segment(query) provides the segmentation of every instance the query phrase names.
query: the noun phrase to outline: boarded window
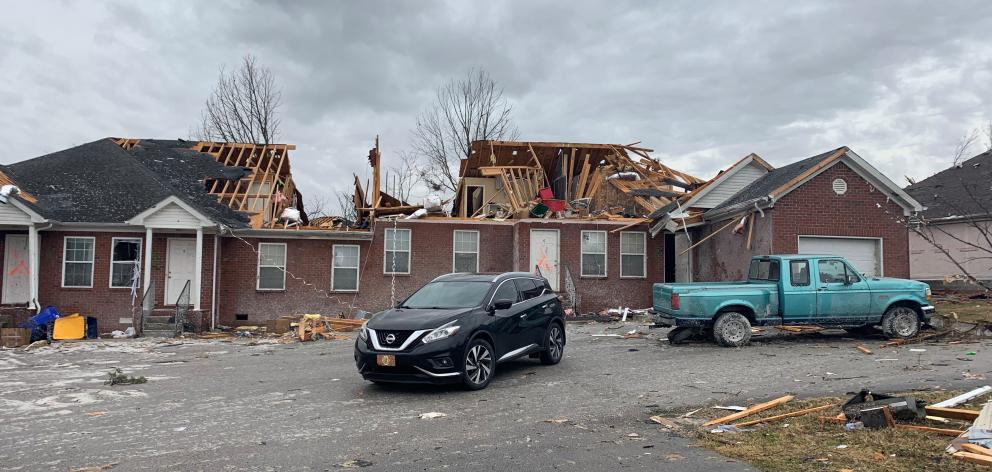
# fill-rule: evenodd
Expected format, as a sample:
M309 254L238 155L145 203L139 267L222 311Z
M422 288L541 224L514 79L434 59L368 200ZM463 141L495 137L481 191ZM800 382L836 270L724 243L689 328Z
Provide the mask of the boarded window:
M479 232L475 231L455 230L453 238L453 272L479 272Z
M384 273L389 274L410 274L410 254L411 230L407 229L399 229L387 228L385 231Z
M355 245L334 245L332 249L333 254L332 263L332 290L339 291L357 291L359 278L359 246Z
M137 286L139 282L140 264L141 240L136 238L113 238L112 242L111 259L110 287L121 288Z
M630 277L641 278L646 276L646 233L642 232L620 232L620 273L621 277Z
M607 275L606 258L607 260L607 244L606 240L607 234L605 231L581 231L581 276L604 277Z
M286 253L286 244L282 243L259 243L259 249L257 290L285 290Z
M94 247L95 239L91 237L65 237L64 242L63 281L63 287L83 287L87 288L92 287L94 260Z

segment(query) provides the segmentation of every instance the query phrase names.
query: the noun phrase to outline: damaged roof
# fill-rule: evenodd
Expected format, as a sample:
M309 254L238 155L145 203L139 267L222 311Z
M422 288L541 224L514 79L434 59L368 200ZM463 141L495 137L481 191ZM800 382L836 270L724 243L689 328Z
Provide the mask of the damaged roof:
M233 227L244 227L249 224L246 216L220 203L205 190L204 179L239 179L245 174L243 169L224 166L208 154L190 150L192 142L179 140L143 140L126 151L110 137L6 166L4 170L17 184L37 198L35 206L43 216L60 222L99 223L121 223L171 196L175 196L218 223Z
M963 162L942 171L926 179L906 187L905 191L927 208L921 213L928 219L962 217L978 215L992 215L992 151L987 151Z

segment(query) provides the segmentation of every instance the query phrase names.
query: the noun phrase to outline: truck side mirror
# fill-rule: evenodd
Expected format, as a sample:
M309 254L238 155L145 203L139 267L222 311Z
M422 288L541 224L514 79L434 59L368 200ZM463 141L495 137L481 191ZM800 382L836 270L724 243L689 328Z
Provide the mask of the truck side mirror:
M849 274L846 274L844 280L844 285L851 285L856 281L855 277Z

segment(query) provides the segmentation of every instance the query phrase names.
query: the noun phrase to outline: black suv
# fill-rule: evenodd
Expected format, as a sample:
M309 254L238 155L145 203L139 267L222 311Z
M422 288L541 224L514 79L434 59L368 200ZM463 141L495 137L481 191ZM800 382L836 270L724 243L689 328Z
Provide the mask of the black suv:
M539 357L542 363L549 365L556 364L561 360L565 343L563 309L558 297L545 279L528 273L507 273L496 275L456 273L440 276L397 304L395 308L375 314L363 327L355 345L355 358L358 369L365 379L375 382L432 383L462 383L466 388L474 390L486 388L495 373L496 364L524 356Z

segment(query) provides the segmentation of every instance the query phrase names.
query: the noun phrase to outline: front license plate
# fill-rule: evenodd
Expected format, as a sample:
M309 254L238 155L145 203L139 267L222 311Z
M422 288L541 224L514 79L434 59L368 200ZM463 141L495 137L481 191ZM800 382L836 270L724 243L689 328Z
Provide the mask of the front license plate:
M394 355L377 355L377 363L379 366L392 367L396 365L396 360Z

